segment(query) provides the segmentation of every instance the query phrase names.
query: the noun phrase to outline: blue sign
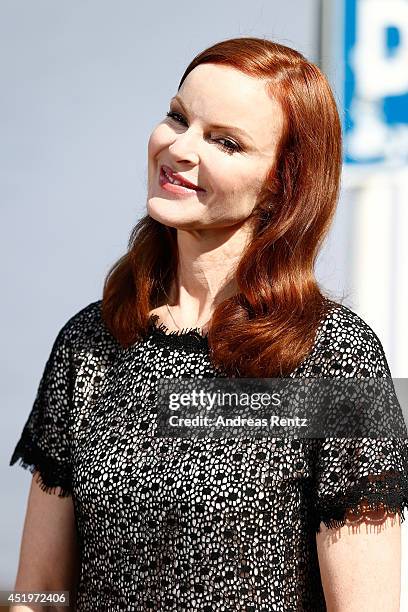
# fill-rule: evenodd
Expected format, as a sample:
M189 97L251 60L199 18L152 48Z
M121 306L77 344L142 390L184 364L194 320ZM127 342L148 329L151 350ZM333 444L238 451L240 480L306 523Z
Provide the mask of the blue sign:
M345 66L343 100L344 137L345 153L344 160L346 164L383 165L399 165L408 163L408 0L344 0L344 36L343 45Z

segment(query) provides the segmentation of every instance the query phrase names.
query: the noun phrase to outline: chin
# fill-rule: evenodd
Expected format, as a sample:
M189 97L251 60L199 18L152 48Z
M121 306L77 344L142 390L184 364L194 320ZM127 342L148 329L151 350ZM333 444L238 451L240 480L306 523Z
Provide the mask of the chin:
M160 198L154 197L147 200L147 214L161 224L178 229L197 229L201 228L201 224L199 220L195 219L187 219L183 210L177 212L174 200L167 200Z

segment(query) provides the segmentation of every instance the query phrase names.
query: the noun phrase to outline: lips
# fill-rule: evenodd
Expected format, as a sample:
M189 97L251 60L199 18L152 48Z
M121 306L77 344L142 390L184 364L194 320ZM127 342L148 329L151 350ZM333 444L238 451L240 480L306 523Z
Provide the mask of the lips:
M162 165L161 168L164 171L172 178L177 180L180 181L181 185L199 191L205 191L204 189L193 183L189 181L177 173L174 173L170 167L166 165Z

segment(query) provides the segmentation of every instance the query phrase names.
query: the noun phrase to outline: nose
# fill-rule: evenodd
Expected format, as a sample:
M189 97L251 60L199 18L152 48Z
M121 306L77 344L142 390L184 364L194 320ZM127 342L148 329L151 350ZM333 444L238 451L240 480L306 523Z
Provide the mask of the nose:
M197 149L196 137L192 133L187 130L181 134L176 135L173 142L168 147L169 151L172 155L175 161L180 162L187 162L191 164L197 164L199 161L199 157Z

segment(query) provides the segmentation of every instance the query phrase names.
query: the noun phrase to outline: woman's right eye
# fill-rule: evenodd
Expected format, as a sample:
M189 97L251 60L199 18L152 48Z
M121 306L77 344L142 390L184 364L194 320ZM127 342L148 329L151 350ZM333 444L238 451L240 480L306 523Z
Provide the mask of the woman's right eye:
M181 114L174 111L170 111L166 113L166 116L182 123L186 124L186 122L184 118Z
M243 150L241 146L235 142L227 138L222 138L213 140L222 148L222 150L229 154L233 154L239 152ZM183 115L177 112L173 111L167 111L166 116L174 120L187 126L187 122ZM230 144L223 144L228 143Z

